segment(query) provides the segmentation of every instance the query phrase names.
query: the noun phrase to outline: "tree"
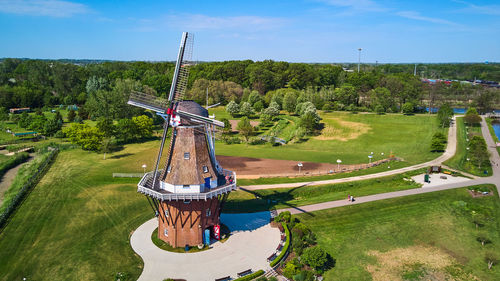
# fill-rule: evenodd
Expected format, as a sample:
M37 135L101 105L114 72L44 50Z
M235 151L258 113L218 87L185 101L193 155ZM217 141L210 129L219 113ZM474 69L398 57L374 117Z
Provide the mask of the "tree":
M476 240L481 243L482 247L483 246L486 244L488 244L492 242L492 241L483 234L481 234L476 237Z
M250 117L253 113L253 109L250 103L248 102L243 102L242 106L241 104L240 112L243 116Z
M498 259L496 255L496 254L489 252L485 254L485 261L487 262L488 268L489 269L491 270L492 267L498 263Z
M240 111L239 105L234 101L230 101L226 107L226 112L227 112L233 117L235 117Z
M385 112L385 110L383 106L379 104L375 106L375 112L379 114L384 114Z
M63 131L72 143L79 145L85 150L90 150L95 151L99 149L102 142L104 136L103 132L99 131L99 129L95 127L91 127L86 124L81 124L75 123L68 127L64 128Z
M482 120L480 116L478 114L476 109L472 107L468 109L464 117L464 120L467 124L472 125L478 125L481 121Z
M295 92L291 91L286 93L283 99L283 109L289 112L289 113L293 113L295 110L297 103L297 96Z
M67 115L68 122L73 122L76 116L76 114L74 110L72 109L70 109Z
M437 113L437 118L439 126L443 128L448 127L449 127L451 121L454 113L453 114L453 110L448 103L444 103L439 109Z
M8 112L6 108L4 107L0 107L0 121L3 121L8 120L8 116L9 117L7 112Z
M304 262L315 269L318 270L324 267L328 262L328 256L326 252L319 246L314 246L306 249L304 251L301 257Z
M113 120L109 118L103 117L99 117L97 121L96 127L101 131L103 132L106 138L109 138L114 135L115 130L115 126L113 124Z
M263 111L262 115L266 115L270 117L271 119L271 121L274 117L279 115L279 111L275 106L271 106L274 104L272 102L271 105Z
M152 136L153 123L153 119L145 115L143 115L136 117L132 117L132 121L135 123L135 127L136 133L138 138L147 138Z
M136 123L131 120L132 119L125 118L119 120L116 126L116 134L119 139L125 143L129 142L135 139L137 135L137 130Z
M256 112L261 112L264 107L263 103L261 102L263 101L257 101L254 105L253 107Z
M250 135L253 133L254 129L249 120L247 117L243 117L238 123L237 126L237 130L241 133L239 134L243 135L247 143Z
M431 151L444 151L445 147L446 140L445 136L441 133L438 132L434 134L432 139L431 142Z
M111 152L112 151L114 147L114 143L112 139L108 137L105 138L104 137L101 143L100 150L103 154L103 159L106 160L106 154Z
M62 121L55 116L55 117L48 120L44 123L44 126L42 131L44 135L48 136L52 136L53 135L62 128Z
M413 103L409 102L407 102L403 104L402 109L403 114L409 115L407 114L412 114L414 110L414 106Z
M255 90L251 92L248 98L248 103L250 103L250 105L254 106L255 104L256 103L260 101L262 102L262 98L258 91L255 91Z
M480 170L483 163L489 163L488 160L490 155L489 154L485 140L482 137L478 136L473 136L469 143L469 152L471 156L470 158L472 163L474 163Z

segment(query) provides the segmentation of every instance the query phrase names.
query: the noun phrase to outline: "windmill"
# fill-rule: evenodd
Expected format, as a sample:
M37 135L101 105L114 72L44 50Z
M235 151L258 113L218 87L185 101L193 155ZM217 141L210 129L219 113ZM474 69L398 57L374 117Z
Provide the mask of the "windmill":
M236 189L236 174L221 167L215 158L215 127L224 127L224 123L208 117L208 111L193 101L182 100L188 83L189 68L192 64L190 60L192 54L193 36L184 31L182 37L168 100L138 92L132 92L129 98L128 104L153 111L164 119L163 132L159 150L153 171L145 174L138 185L138 191L146 196L154 212L159 218L158 237L174 247L199 245L203 243L208 244L211 236L218 239L220 231L220 212L229 192ZM160 169L165 142L170 128L172 132L170 142L163 169Z

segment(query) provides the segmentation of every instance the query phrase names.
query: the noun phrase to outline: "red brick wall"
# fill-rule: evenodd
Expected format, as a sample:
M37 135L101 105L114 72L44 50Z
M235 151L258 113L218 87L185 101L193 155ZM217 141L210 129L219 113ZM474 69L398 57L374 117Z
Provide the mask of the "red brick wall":
M206 201L202 200L198 201L194 200L189 203L185 203L182 201L169 201L161 202L159 207L160 213L158 232L159 238L174 247L184 247L185 245L194 246L202 244L203 232L206 228L220 223L219 215L220 200L215 198ZM206 209L210 209L210 216L206 216ZM168 236L163 235L166 228L168 232ZM165 216L165 210L168 210L168 216Z

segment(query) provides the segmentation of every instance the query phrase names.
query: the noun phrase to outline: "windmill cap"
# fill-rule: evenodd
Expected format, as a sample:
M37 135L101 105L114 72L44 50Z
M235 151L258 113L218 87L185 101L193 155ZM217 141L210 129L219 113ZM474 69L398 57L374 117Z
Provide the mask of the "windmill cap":
M208 110L204 108L197 103L193 101L187 100L186 100L178 102L177 110L179 110L193 114L200 115L198 116L209 117Z

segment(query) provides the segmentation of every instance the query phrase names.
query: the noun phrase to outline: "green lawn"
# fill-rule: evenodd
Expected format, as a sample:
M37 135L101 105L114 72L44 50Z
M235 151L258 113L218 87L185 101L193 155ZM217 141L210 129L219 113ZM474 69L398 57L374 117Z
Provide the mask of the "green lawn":
M30 280L113 280L116 272L127 272L134 281L142 270L142 260L135 255L129 244L130 233L153 215L145 198L136 192L137 179L112 179L111 172L141 172L143 162L151 168L153 160L148 150L152 143L129 145L123 150L103 161L102 154L86 152L79 149L62 151L49 171L20 207L0 235L0 280L21 280L26 277Z
M488 270L484 257L487 252L494 252L500 259L500 202L495 190L493 196L472 198L466 188L458 189L392 199L332 209L299 215L298 218L312 229L317 236L318 243L336 260L335 267L324 274L325 280L373 280L367 268L374 267L384 270L384 264L373 255L373 251L380 252L379 256L386 257L386 263L395 262L400 270L400 278L404 276L409 280L445 280L428 277L411 279L413 275L421 276L422 272L429 271L425 264L419 263L402 265L401 258L394 254L399 251L407 254L411 258L418 254L412 250L421 247L435 249L435 252L429 252L423 258L434 256L438 252L450 257L451 264L441 270L451 276L453 280L471 280L469 273L481 280L500 280L500 266L494 266L492 270ZM489 218L483 227L475 228L470 215L474 213L486 213ZM483 246L476 240L481 233L493 242ZM489 186L493 191L495 186Z
M325 128L323 137L311 137L307 141L299 143L292 143L279 147L273 147L269 145L258 145L236 144L229 145L219 142L215 143L217 154L231 156L237 156L318 162L335 163L338 158L346 164L368 163L368 155L374 151L374 161L389 156L391 151L397 156L402 158L410 164L425 162L438 157L440 153L432 153L429 148L432 136L436 131L446 131L438 128L435 121L435 116L423 115L417 115L411 116L397 115L353 114L342 112L333 112L331 113L322 113L323 122L331 127Z
M491 175L492 171L491 166L485 167L480 170L467 161L468 156L467 147L467 141L468 135L474 134L482 137L481 127L466 127L462 116L458 118L456 118L457 138L457 147L455 155L451 158L444 162L444 164L452 168L469 173L474 175L481 176L487 176ZM487 175L484 174L484 170L488 171Z
M275 208L279 209L284 208L294 207L336 200L346 199L349 194L356 197L408 189L419 188L420 184L407 180L410 176L425 172L424 169L415 171L374 179L329 185L313 186L309 186L294 188L290 188L268 189L249 191L242 189L230 193L228 200L224 206L224 212L255 212L269 210Z

